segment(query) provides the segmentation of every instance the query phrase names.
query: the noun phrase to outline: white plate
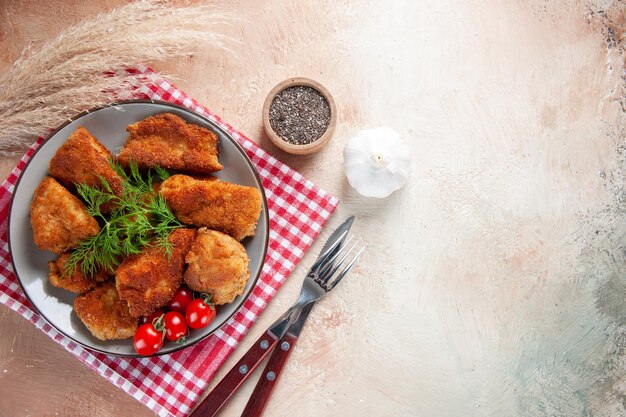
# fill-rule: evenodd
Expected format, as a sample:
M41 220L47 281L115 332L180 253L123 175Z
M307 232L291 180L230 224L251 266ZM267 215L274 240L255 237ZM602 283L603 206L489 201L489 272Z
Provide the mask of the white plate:
M258 280L266 253L269 234L269 222L267 204L259 176L245 152L235 140L213 122L187 109L164 102L128 101L90 111L77 116L51 134L32 157L17 182L10 210L9 225L9 244L14 270L28 298L42 316L57 330L85 347L105 353L124 356L137 356L133 348L131 339L105 342L93 337L74 312L72 307L75 294L52 286L48 281L48 261L57 258L53 253L39 250L34 243L32 229L29 219L29 207L35 190L39 183L48 173L48 163L56 151L79 126L83 126L116 155L127 138L126 127L147 117L164 112L176 114L188 122L203 126L215 132L220 138L220 161L225 168L214 175L226 181L258 188L263 196L263 206L255 237L245 239L243 243L250 259L251 276L243 294L229 304L218 306L216 319L207 328L193 331L185 344L180 345L167 341L157 354L165 354L192 345L210 335L227 321L243 304Z

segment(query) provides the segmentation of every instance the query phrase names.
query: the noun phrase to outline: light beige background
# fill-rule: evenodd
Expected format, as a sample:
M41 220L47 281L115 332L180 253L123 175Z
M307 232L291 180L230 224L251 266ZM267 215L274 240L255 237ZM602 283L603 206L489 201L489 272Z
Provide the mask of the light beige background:
M246 22L229 33L242 41L233 55L220 54L202 44L192 58L154 67L172 74L181 88L248 134L264 148L341 199L342 203L329 225L336 226L349 214L357 214L355 229L370 245L365 258L338 290L317 306L266 412L272 416L502 416L609 417L626 415L625 341L624 100L624 3L608 1L401 0L390 2L362 0L268 1L241 0L221 3L224 9L240 14ZM13 312L0 307L0 416L149 416L150 411L95 374ZM340 113L332 144L315 156L293 158L275 149L261 130L262 101L273 85L290 76L306 76L322 82L333 93ZM412 150L412 176L407 187L384 201L361 198L351 189L343 177L341 152L346 141L360 129L388 125L403 133ZM5 0L0 3L0 71L5 71L27 44L39 45L81 19L125 2L109 0L36 2ZM320 238L216 378L220 378L256 337L295 299L303 275L322 243ZM238 416L253 386L248 383L221 415ZM4 159L0 169L3 179L16 161Z

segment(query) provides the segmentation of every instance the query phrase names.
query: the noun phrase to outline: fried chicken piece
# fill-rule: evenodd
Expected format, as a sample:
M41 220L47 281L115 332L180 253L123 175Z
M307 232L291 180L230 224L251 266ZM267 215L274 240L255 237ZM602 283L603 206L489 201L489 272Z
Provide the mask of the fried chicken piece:
M199 227L205 227L226 233L240 241L248 236L254 236L257 222L259 218L262 204L262 199L260 191L254 187L244 186L223 181L200 180L184 175L175 175L162 182L160 192L164 197L172 211L181 222Z
M195 239L185 259L188 266L184 276L185 283L193 290L211 294L213 302L218 305L232 302L236 296L241 295L250 276L249 259L243 245L233 238L221 232L200 228Z
M99 285L92 290L82 295L76 297L74 301L74 309L77 315L93 335L100 340L126 339L132 337L137 329L138 325L138 320L130 314L127 303L119 298L117 290L114 282L110 281Z
M148 118L127 127L129 135L125 144L118 156L120 163L127 166L130 160L135 161L140 167L149 168L156 166L194 173L210 173L224 168L219 162L218 138L216 134L208 129L192 124L188 124L178 116L168 113L162 113Z
M75 183L83 183L95 188L102 189L101 177L107 181L114 194L120 196L122 192L123 178L117 174L110 164L113 159L112 153L84 128L80 126L57 151L49 163L49 173L68 188L73 189Z
M30 220L33 230L35 243L42 250L48 250L59 255L76 246L83 240L97 234L100 228L97 222L87 211L84 204L54 179L48 176L43 179L35 191L33 200L30 206Z
M184 266L184 258L195 238L196 229L176 229L170 235L168 239L172 246L169 258L164 248L155 246L146 248L140 254L128 256L116 270L116 284L120 297L128 303L131 315L138 317L151 314L156 308L164 306L173 296L182 283Z
M112 276L103 269L99 269L94 276L85 276L82 272L79 264L74 270L72 274L63 275L66 270L66 265L71 253L67 252L59 256L57 260L48 262L49 270L49 281L53 286L67 290L71 292L82 294L94 288L98 283L107 281Z

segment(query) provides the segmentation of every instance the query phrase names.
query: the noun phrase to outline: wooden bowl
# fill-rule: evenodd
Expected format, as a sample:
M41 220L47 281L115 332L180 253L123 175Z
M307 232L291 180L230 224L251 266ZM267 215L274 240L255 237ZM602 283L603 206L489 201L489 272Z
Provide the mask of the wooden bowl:
M310 154L318 151L328 143L334 132L336 124L337 114L335 102L327 89L319 83L307 78L297 77L284 80L273 88L268 95L265 100L262 111L264 128L273 143L282 150L291 154L301 155ZM272 128L269 118L270 107L276 95L285 89L293 86L308 86L318 91L326 100L330 109L330 119L326 130L320 138L310 143L301 145L297 144L293 144L281 138Z

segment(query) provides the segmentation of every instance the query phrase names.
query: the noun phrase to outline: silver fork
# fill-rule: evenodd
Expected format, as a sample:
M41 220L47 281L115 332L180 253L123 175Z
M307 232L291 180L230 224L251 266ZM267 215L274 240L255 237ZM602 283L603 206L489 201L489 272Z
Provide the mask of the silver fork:
M354 217L350 217L330 236L318 258L308 272L303 282L299 298L276 322L271 325L209 394L197 407L189 417L213 417L260 363L276 346L280 345L268 363L267 367L246 408L250 416L261 414L279 374L315 302L336 287L354 265L364 249L354 237L346 238ZM268 370L271 364L273 368Z

